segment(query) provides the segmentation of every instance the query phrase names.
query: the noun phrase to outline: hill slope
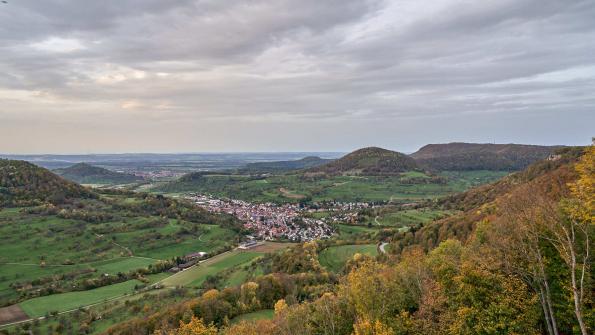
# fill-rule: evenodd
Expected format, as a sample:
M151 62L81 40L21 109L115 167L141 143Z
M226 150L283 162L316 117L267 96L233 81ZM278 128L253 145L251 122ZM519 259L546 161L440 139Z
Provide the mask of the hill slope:
M574 164L583 153L583 148L575 147L571 147L558 150L556 158L538 161L522 171L511 174L494 183L480 186L461 193L444 198L439 202L440 206L446 209L455 209L463 212L445 219L432 222L417 231L414 235L414 243L422 245L426 250L430 250L441 242L449 238L456 238L464 241L473 231L475 224L485 219L489 219L502 214L498 212L498 202L508 199L523 188L528 189L535 194L541 194L556 201L569 192L568 184L574 181L576 175Z
M94 197L92 192L77 184L62 178L45 169L24 161L6 160L0 160L0 206L30 205L34 205L45 202L50 202L56 204L61 203L70 198L83 197Z
M538 160L545 159L561 146L546 146L511 144L487 144L465 143L449 143L447 144L430 144L423 147L418 151L410 155L421 167L437 170L505 170L510 171L521 170Z
M121 184L137 182L142 180L142 178L133 175L111 171L104 168L94 166L84 163L78 163L67 168L54 170L55 173L69 180L83 184Z
M281 172L304 169L315 167L331 162L334 159L325 159L315 156L309 156L298 160L265 162L248 163L245 167L240 169L241 172L258 172L262 173L273 172Z
M404 154L397 152L376 147L370 147L357 150L341 158L317 167L305 170L306 173L337 175L396 175L406 171L417 170L418 166L414 159Z

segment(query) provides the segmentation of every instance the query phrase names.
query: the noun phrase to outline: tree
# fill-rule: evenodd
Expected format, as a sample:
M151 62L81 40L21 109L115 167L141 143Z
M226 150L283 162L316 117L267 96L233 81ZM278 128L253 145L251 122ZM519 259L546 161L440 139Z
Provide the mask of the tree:
M558 335L558 327L551 296L550 281L546 269L546 258L542 249L543 243L541 223L544 218L542 204L552 202L527 185L518 189L499 203L499 209L501 214L494 223L482 222L477 229L491 250L485 254L493 264L497 264L507 273L518 276L537 293L542 310L548 334L553 335Z
M276 315L279 314L283 313L287 308L288 306L285 300L286 299L281 299L277 301L274 306L274 311Z
M159 330L155 331L154 335L217 335L217 328L213 325L205 325L202 320L197 318L193 316L187 324L180 320L180 327L174 330L166 332Z
M229 335L261 335L274 334L276 327L274 323L269 320L258 320L254 322L243 321L224 330L222 334Z
M389 327L384 324L378 320L374 321L370 321L369 319L365 318L358 321L354 326L354 331L353 335L395 335L395 332Z
M595 223L595 146L591 145L584 154L576 165L576 170L579 176L578 180L570 185L572 198L562 200L562 208L566 218L548 221L549 239L569 268L571 279L570 284L573 296L575 313L582 334L586 335L588 331L584 321L583 308L587 283L586 278L589 274L590 250L591 237Z

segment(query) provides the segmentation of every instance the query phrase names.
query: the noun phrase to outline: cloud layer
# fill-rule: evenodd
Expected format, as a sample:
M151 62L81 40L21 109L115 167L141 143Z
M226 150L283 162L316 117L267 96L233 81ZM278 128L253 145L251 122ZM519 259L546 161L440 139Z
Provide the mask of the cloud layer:
M192 1L124 0L111 1L13 0L0 6L0 153L38 152L221 151L347 150L366 145L380 145L409 152L428 142L481 141L576 144L589 142L595 120L595 3L591 0L382 1L331 0L227 1L205 0Z

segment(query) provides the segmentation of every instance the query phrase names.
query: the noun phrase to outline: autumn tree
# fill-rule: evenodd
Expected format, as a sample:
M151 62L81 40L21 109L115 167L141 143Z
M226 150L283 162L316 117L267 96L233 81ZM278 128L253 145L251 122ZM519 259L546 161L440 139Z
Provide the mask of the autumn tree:
M187 324L180 320L180 327L176 329L164 332L165 331L158 330L154 332L154 335L217 335L218 330L213 324L206 326L202 320L193 316Z
M587 335L588 331L584 319L583 312L585 297L585 292L589 292L588 288L589 282L589 266L591 255L590 251L595 224L595 146L591 145L586 150L584 154L576 165L576 170L579 176L576 182L570 184L571 198L562 200L562 208L565 215L562 219L548 221L546 228L549 233L547 237L557 250L569 269L570 273L570 283L574 304L574 310L581 333Z
M378 320L372 321L366 318L358 321L354 326L354 330L353 335L395 335L395 332L389 327Z

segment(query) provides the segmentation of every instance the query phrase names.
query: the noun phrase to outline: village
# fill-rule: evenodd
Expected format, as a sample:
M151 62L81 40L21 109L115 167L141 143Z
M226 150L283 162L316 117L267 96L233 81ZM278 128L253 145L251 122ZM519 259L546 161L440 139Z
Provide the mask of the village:
M253 230L253 237L259 240L286 240L294 242L299 242L330 238L334 232L331 223L352 222L356 219L358 209L365 208L372 205L365 203L334 203L328 204L322 208L318 206L314 208L296 204L252 203L240 200L228 199L220 199L209 195L199 194L190 194L186 198L194 202L199 206L211 212L218 213L226 213L234 216L244 222L245 228ZM333 213L330 217L314 218L311 213L326 211Z

